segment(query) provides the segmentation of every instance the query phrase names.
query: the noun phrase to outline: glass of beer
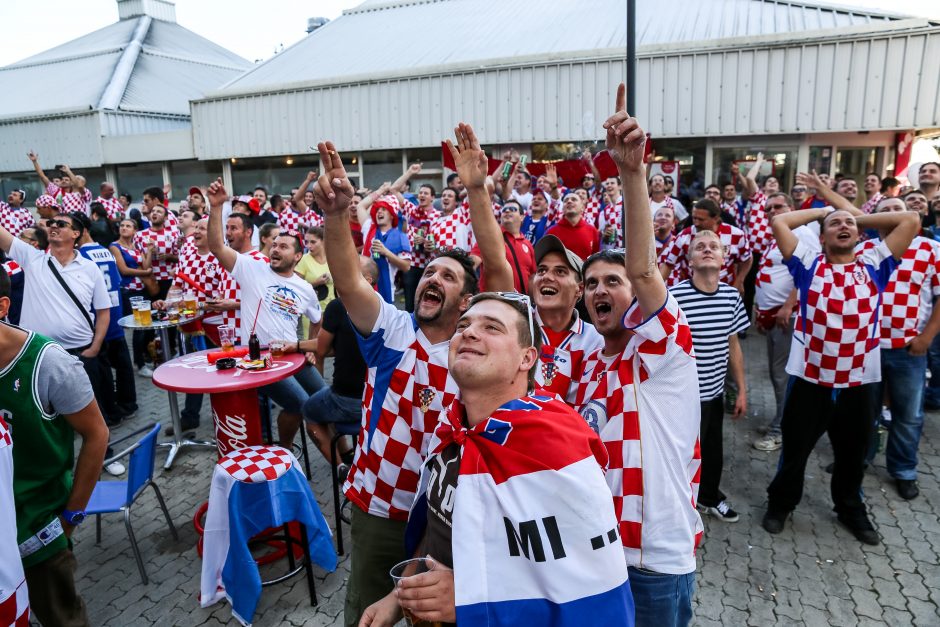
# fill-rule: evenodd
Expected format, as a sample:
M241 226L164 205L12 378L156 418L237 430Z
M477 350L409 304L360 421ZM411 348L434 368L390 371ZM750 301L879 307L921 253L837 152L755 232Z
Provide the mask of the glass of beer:
M390 575L393 580L395 586L397 587L400 581L409 577L429 571L430 569L426 558L414 558L397 563L390 571ZM441 622L437 621L433 622L417 618L411 615L408 609L402 608L405 619L407 625L414 627L441 627Z
M195 316L198 310L198 300L194 291L187 291L183 299L183 316L188 317Z
M181 313L180 309L181 301L167 301L166 304L167 319L169 323L174 323L174 324L179 322Z
M142 324L138 309L140 301L144 298L140 296L136 296L134 297L130 297L129 300L131 310L134 320L135 324L140 325Z
M222 325L218 327L218 331L222 350L227 352L234 350L235 330L233 326L229 325Z
M152 324L151 301L147 300L143 300L138 302L138 313L140 320L140 324L144 326L149 326Z
M278 358L284 355L286 347L286 343L282 340L272 340L269 344L269 352L272 358Z

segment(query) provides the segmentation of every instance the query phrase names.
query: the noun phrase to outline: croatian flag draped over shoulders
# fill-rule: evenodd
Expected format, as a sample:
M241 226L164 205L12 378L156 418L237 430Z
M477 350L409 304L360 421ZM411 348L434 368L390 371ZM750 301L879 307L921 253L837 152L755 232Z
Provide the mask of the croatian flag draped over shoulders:
M566 403L548 396L531 395L503 404L491 417L472 428L464 428L464 406L457 400L441 418L430 443L429 458L454 442L461 447L459 472L452 516L452 536L457 624L464 626L580 626L588 623L609 626L633 626L634 606L610 491L603 477L608 458L603 442ZM426 493L430 461L423 470L421 485L409 522L409 541L420 539L426 519Z

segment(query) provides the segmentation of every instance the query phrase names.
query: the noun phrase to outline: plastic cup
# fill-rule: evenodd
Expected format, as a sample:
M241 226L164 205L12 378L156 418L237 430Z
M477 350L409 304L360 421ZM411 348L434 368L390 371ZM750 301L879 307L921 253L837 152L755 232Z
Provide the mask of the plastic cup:
M178 323L180 319L181 314L180 307L180 301L168 301L166 304L167 320L171 323Z
M191 291L185 293L183 300L183 315L186 317L190 317L195 316L198 310L198 300L196 294Z
M272 358L277 358L283 356L286 348L285 342L281 340L272 340L269 344L269 351Z
M129 302L131 310L134 320L135 324L142 324L139 314L138 307L140 302L144 300L142 296L129 297Z
M152 323L151 302L148 300L142 300L139 304L138 312L140 319L140 324L144 326L150 326Z
M222 351L230 351L234 350L235 330L233 326L229 325L220 325L218 329L221 346Z
M392 567L389 573L396 587L397 587L400 581L409 577L430 571L427 558L413 558L401 562ZM417 618L411 615L407 609L402 608L406 624L413 627L442 627L442 623L438 621L433 622Z

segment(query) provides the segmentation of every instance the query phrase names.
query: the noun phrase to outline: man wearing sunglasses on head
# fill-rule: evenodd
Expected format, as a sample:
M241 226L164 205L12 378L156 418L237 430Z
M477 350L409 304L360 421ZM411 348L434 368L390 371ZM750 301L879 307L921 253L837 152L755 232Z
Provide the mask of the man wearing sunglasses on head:
M416 492L420 468L428 451L428 444L441 412L455 399L457 388L447 371L448 346L459 318L478 286L470 258L462 251L442 251L428 263L416 289L414 314L409 314L384 301L357 270L359 261L348 223L348 209L355 192L347 177L340 155L330 141L318 145L323 172L314 188L314 196L325 217L325 244L328 265L335 270L333 277L336 294L342 299L354 327L369 372L363 398L363 417L354 458L344 489L352 505L352 561L345 606L345 625L355 626L366 607L385 596L393 588L388 570L405 557L403 549L405 523ZM469 210L491 290L511 290L513 273L506 260L504 246L485 184L488 161L471 128L462 124L456 130L458 147L448 142L460 179L468 190Z
M636 625L684 626L691 622L696 563L694 553L702 532L702 523L696 508L700 459L697 449L700 420L699 390L690 327L674 296L667 292L663 277L657 270L643 155L646 136L638 122L625 111L625 87L619 86L615 113L605 122L607 150L618 168L624 191L626 250L608 249L586 259L583 268L586 307L604 342L603 348L586 357L574 407L601 436L611 457L606 477L613 499L636 608Z

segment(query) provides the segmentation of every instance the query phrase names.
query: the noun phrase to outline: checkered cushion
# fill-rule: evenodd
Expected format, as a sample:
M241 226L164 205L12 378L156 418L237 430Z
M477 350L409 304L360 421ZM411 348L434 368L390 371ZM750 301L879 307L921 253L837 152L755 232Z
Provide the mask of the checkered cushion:
M278 446L257 445L231 451L219 460L218 465L238 481L249 483L256 483L272 481L280 477L292 467L292 455L285 449Z
M724 261L719 276L719 280L728 284L733 284L736 278L736 265L751 258L751 252L747 241L747 237L742 230L722 222L719 227L718 235L724 249ZM659 259L659 263L667 263L673 266L673 270L666 283L670 287L690 278L690 273L688 263L688 255L691 242L697 230L695 226L690 226L680 232L674 239L670 247L664 249Z

